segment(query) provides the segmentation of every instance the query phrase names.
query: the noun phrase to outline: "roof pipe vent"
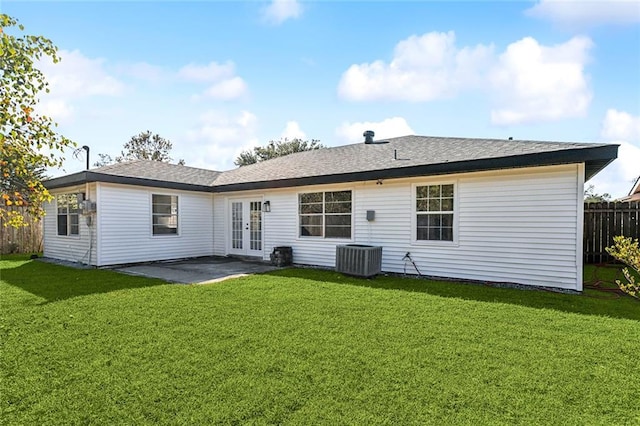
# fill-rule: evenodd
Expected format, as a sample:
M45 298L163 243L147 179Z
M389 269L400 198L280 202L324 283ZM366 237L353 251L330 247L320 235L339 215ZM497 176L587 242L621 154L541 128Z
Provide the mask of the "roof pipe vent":
M363 135L365 138L365 144L372 144L374 143L374 139L373 139L375 135L374 131L368 130L364 132Z
M83 145L82 148L83 149L86 151L86 170L89 170L90 168L90 147L86 145Z

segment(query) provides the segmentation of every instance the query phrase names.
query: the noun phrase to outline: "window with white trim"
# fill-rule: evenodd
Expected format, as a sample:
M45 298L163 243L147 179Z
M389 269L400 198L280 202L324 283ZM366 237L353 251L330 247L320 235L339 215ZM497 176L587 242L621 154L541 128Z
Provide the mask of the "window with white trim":
M170 195L152 194L152 231L153 235L178 235L178 196Z
M299 194L299 236L304 237L310 236L315 237L351 239L352 208L352 191L349 190L345 191L338 191L305 193Z
M439 184L437 185L416 186L416 240L421 241L453 241L454 217L454 184Z
M56 196L57 216L57 235L64 236L79 235L79 211L80 209L77 194L73 193L67 194L60 194Z

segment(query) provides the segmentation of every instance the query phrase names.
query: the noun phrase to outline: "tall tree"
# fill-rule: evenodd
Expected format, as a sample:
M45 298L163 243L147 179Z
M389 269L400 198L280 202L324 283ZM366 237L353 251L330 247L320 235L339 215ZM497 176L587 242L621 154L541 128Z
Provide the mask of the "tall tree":
M120 155L115 158L115 162L123 162L135 160L149 160L167 162L172 162L173 160L169 154L173 146L171 142L157 134L152 134L149 130L134 136L124 145ZM98 154L99 159L93 166L100 167L113 163L114 159L109 154ZM180 159L176 164L185 165L184 159Z
M99 160L94 163L93 166L96 167L101 167L114 163L114 159L108 154L98 153Z
M29 214L37 218L44 214L42 203L53 198L42 184L42 170L48 167L61 167L64 159L62 155L64 148L76 145L72 141L55 132L56 123L49 117L34 113L40 93L49 91L45 76L36 67L38 61L47 56L55 63L59 62L56 48L50 40L41 36L23 35L24 27L13 18L5 14L0 14L0 190L2 191L0 205L0 217L6 225L18 227L26 225L21 213L11 207L16 206L24 206Z
M277 141L270 141L265 147L254 147L253 150L246 150L241 152L234 162L236 166L244 166L298 152L309 151L324 148L319 140L304 140L297 138L290 140L285 138Z

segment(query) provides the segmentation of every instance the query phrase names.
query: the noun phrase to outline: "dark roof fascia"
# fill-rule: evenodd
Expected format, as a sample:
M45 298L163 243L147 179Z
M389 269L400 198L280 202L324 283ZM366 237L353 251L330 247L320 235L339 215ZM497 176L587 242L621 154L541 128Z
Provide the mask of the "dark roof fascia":
M77 185L92 182L100 182L121 184L171 189L202 192L213 192L214 188L207 185L199 185L150 179L107 174L90 171L85 171L45 181L44 186L48 189L53 189Z
M46 180L42 182L46 189L54 189L64 187L72 186L82 184L88 182L86 177L87 171L84 171Z
M230 184L216 186L214 182L214 192L227 192L257 189L279 188L323 184L329 184L382 179L424 176L518 168L536 166L543 166L580 163L588 163L593 162L596 169L589 171L588 179L604 168L617 157L618 145L605 145L591 148L579 148L566 150L526 154L511 156L424 165L338 174L286 179ZM597 163L604 161L603 166Z

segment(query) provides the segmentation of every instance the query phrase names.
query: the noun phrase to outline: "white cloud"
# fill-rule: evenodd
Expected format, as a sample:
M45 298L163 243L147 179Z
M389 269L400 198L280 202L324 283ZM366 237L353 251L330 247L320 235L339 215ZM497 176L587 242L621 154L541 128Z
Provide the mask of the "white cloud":
M219 100L230 100L237 99L245 95L248 91L247 85L241 77L234 77L232 78L218 82L207 88L204 92L204 96Z
M605 25L611 24L616 25L632 24L640 22L640 3L636 0L541 0L530 8L525 11L526 15L537 18L547 20L559 25L575 27L583 27Z
M58 53L62 60L55 64L48 60L42 62L41 70L45 75L50 86L51 93L56 96L73 97L82 97L98 95L113 96L123 94L125 85L107 73L104 66L105 60L100 58L92 59L85 56L77 50L71 51L62 50Z
M200 167L218 170L228 170L234 168L233 160L244 150L258 145L258 139L256 133L257 117L249 111L243 111L234 116L225 112L210 110L201 115L198 126L187 133L186 141L182 146L183 151L176 151L175 158L184 158L187 164L194 167Z
M355 143L363 141L363 133L368 130L373 130L375 134L374 140L379 140L402 136L415 134L415 132L409 125L403 117L394 117L385 119L379 122L344 122L341 126L336 129L336 135L341 142L348 143Z
M597 193L608 193L615 199L627 196L635 180L640 174L640 148L627 142L617 141L620 146L618 152L618 158L588 182L586 186L593 184Z
M602 128L602 137L608 140L613 140L635 142L640 142L640 116L634 116L626 112L613 109L609 109L606 114Z
M490 82L497 105L490 113L493 124L504 125L547 121L570 117L579 117L584 115L590 103L592 95L584 69L592 43L590 39L585 37L575 37L565 43L549 47L541 45L533 38L527 37L510 45L500 57L490 76Z
M262 17L268 24L279 25L289 19L294 19L298 18L302 15L303 9L299 1L295 0L273 0L263 11Z
M68 121L73 116L74 112L74 108L68 102L63 99L46 98L42 101L41 101L38 107L38 112L43 115L54 118L57 121Z
M480 45L459 49L455 44L455 35L453 31L446 33L431 32L420 36L414 35L398 43L395 48L393 58L389 64L381 60L351 66L342 76L338 89L339 96L345 99L357 101L378 100L428 101L452 96L462 89L477 86L483 80L482 75L493 55L493 46Z
M338 86L338 95L344 99L355 101L385 100L423 102L452 97L464 91L477 91L486 93L493 101L492 122L499 125L548 121L584 115L592 99L589 81L584 69L589 60L588 54L593 44L588 37L575 37L564 43L551 46L542 45L535 39L528 37L510 44L502 54L496 56L493 45L456 46L454 32L442 33L433 32L419 36L415 35L399 42L395 48L393 58L389 63L379 60L369 63L351 65L343 74Z
M108 73L105 66L105 60L100 58L91 59L85 56L78 50L71 51L60 50L59 55L62 60L55 64L48 58L41 60L38 66L45 76L49 84L50 93L42 96L42 102L37 111L50 116L57 121L71 120L75 110L73 107L74 101L92 96L118 96L124 93L125 87L123 83Z
M281 134L281 138L290 139L288 140L299 139L306 140L307 137L304 131L303 132L299 125L296 121L287 121L285 128Z
M189 64L181 68L178 72L179 77L189 81L202 82L214 82L232 77L235 73L235 64L230 61L220 64L214 61L213 61L206 65Z
M119 71L124 74L137 79L153 83L158 83L172 78L171 74L161 66L154 65L144 62L139 62L131 64L120 66Z
M640 116L634 116L628 113L609 108L603 121L601 136L606 141L619 144L618 158L587 183L595 185L596 193L609 193L614 199L626 196L630 190L635 180L640 174Z
M240 77L235 75L235 64L230 61L220 64L214 61L206 65L189 64L181 68L178 72L178 76L186 81L212 83L210 86L201 93L192 97L194 99L209 98L226 101L238 99L244 96L248 93L248 87L245 81Z

